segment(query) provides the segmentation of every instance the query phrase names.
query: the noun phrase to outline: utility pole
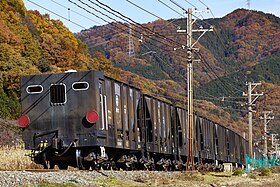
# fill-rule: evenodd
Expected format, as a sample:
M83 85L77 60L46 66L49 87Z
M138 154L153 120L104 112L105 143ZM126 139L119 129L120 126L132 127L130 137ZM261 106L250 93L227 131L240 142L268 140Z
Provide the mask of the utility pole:
M274 148L277 155L278 157L278 147L279 143L278 145L278 139L276 139L276 136L278 136L278 134L271 134L272 145Z
M188 108L188 114L187 123L188 127L185 129L188 129L188 141L186 149L187 153L186 171L188 171L190 165L190 170L194 170L194 165L193 146L193 95L193 68L192 64L193 60L193 53L192 55L193 50L199 50L194 48L194 46L203 35L208 31L213 31L213 26L209 29L203 29L201 26L200 29L194 30L192 27L193 23L197 20L193 20L192 15L195 12L204 12L202 11L193 10L190 8L187 9L189 10L185 10L187 15L187 17L186 30L177 30L178 33L186 33L187 35L187 45L186 43L187 51L187 66L188 96L188 105L187 110ZM192 42L192 33L195 32L202 32L202 33L198 39L193 43ZM185 48L183 45L183 49Z
M244 93L243 91L243 96L248 96L248 109L249 127L249 154L250 158L253 158L252 140L252 112L256 112L252 110L253 103L258 99L258 97L263 95L263 93L260 94L256 93L252 93L252 91L258 86L262 84L260 83L253 83L249 82L245 84L248 86L248 93Z
M261 117L259 118L264 120L264 149L263 151L266 156L267 156L267 137L268 135L267 130L267 126L269 122L273 119L274 119L274 116L268 116L274 111L264 111L262 112L264 116L265 117Z
M278 134L271 134L272 144L272 146L277 145L276 141L275 143L275 138L277 141L276 136L278 136ZM273 118L274 120L274 115Z

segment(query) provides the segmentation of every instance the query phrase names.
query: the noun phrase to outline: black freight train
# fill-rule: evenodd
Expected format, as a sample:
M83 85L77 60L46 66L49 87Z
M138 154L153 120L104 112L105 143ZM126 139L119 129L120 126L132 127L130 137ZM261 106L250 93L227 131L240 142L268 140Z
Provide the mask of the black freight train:
M53 74L30 75L21 77L21 91L22 115L19 119L19 124L24 128L23 135L26 150L31 150L30 155L35 162L42 165L46 168L52 168L56 165L61 169L66 169L71 166L81 169L117 168L132 169L151 169L178 170L183 169L188 156L186 149L188 131L187 124L187 111L158 99L142 93L139 89L105 76L102 72L94 71L86 71L84 72L69 72ZM235 163L239 165L245 165L245 156L248 152L248 142L238 134L218 124L203 117L194 115L194 154L196 163L222 163L226 162Z

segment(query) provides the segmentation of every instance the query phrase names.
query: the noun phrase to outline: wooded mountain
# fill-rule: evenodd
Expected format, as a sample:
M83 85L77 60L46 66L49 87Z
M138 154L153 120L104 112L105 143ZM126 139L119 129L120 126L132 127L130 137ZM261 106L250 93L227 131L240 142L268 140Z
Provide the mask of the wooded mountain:
M162 20L140 25L135 24L130 26L124 23L116 22L101 26L96 26L73 35L59 20L53 20L47 15L42 15L36 11L26 11L22 0L0 0L0 118L15 119L20 115L19 92L19 76L25 74L60 72L70 69L83 70L94 69L104 71L107 75L140 88L146 93L185 107L186 83L186 52L182 47L186 42L186 36L176 34L177 26L184 28L185 19L171 20L175 24ZM193 26L199 28L202 24L205 28L214 25L215 32L208 33L201 39L197 45L200 49L196 56L202 59L199 63L194 63L195 95L195 111L199 114L228 127L240 133L247 132L247 121L245 109L240 106L240 102L247 102L240 99L242 92L246 90L245 81L264 81L263 86L258 88L258 92L264 92L265 96L259 99L257 103L258 111L273 109L276 114L280 112L279 103L280 95L278 91L280 82L279 72L280 66L280 30L280 19L270 14L239 9L222 18L199 21ZM128 48L129 28L131 28L132 37L134 48L134 57L127 57ZM260 127L255 129L260 134ZM194 35L194 41L199 36ZM226 109L230 106L230 110Z
M196 107L196 111L200 114L207 116L215 121L220 122L225 120L227 124L242 131L248 127L241 128L239 119L243 119L243 124L247 123L247 115L246 98L242 98L242 92L247 92L246 82L263 82L262 86L253 91L264 92L264 96L259 98L257 102L256 125L260 126L259 132L262 128L262 123L259 119L262 111L269 110L274 110L275 120L271 122L272 126L279 123L280 105L280 98L277 90L280 84L280 18L273 15L261 12L242 9L238 9L222 18L212 19L208 19L196 22L193 26L195 28L202 26L205 28L214 27L214 32L207 32L199 41L198 46L200 49L197 55L202 60L198 63L194 63L194 71ZM185 29L186 19L168 20L170 21L159 20L149 23L141 25L134 24L130 26L122 23L113 23L102 26L92 28L76 33L76 37L87 43L91 54L100 51L109 59L113 62L114 66L139 74L149 79L156 80L174 81L182 88L174 92L182 94L187 93L184 89L186 84L186 51L179 47L186 44L186 36L177 34L176 31L178 27ZM129 29L131 29L135 53L134 58L128 58L129 33ZM209 101L222 107L221 111L211 108L211 104L205 101ZM172 94L176 98L177 94L171 93L172 89L163 95L168 96ZM200 36L194 33L194 41ZM177 47L176 51L172 50Z

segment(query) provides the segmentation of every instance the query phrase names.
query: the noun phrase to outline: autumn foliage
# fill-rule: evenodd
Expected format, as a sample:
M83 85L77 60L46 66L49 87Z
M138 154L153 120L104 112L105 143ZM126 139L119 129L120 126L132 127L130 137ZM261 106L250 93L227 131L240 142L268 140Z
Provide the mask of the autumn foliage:
M180 48L182 43L186 43L186 37L182 35L176 35L176 26L164 20L158 20L142 25L148 29L144 31L137 27L133 27L133 41L135 53L133 57L128 57L128 35L129 25L117 22L101 26L96 26L73 35L61 21L51 19L49 15L43 15L36 11L26 11L22 0L0 1L0 118L16 118L20 115L19 92L19 79L21 75L28 74L51 73L64 71L69 69L84 70L102 70L106 75L139 88L145 93L154 96L171 103L186 107L186 51L180 50L174 52L174 48ZM217 106L221 103L208 99L206 93L218 98L229 93L221 84L221 80L229 83L240 89L244 89L245 81L263 81L267 82L263 87L264 92L270 95L261 100L259 106L264 106L263 104L275 105L280 99L278 92L280 83L279 69L280 53L280 18L260 12L239 9L220 19L208 19L209 23L214 24L215 32L206 34L197 45L200 49L199 53L203 59L200 63L194 63L194 78L195 90L198 94L195 103L195 112L216 122L224 125L241 133L247 130L246 121L246 113L234 113ZM185 19L172 20L175 24L184 27ZM279 107L267 107L276 111L280 111ZM198 37L194 35L194 41Z

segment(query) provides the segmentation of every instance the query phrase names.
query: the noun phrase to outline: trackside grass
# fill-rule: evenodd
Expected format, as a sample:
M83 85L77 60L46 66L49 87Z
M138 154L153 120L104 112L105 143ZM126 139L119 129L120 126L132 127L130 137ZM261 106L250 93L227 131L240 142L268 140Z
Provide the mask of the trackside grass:
M0 146L0 169L39 169L43 168L31 161L30 157L24 155L28 154L29 151L25 150L24 150L23 146L18 145L16 146Z

